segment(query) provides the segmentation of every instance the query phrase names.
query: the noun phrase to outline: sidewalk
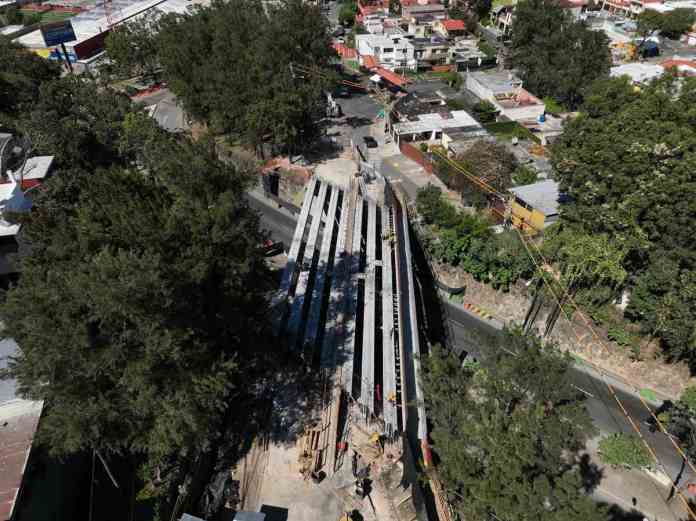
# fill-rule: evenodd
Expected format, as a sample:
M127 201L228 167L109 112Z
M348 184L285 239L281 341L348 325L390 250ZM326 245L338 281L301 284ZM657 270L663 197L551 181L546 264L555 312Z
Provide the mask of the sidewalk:
M602 463L596 451L599 437L589 441L587 445L588 450L587 454L601 477L601 481L592 492L591 496L597 501L617 505L626 512L640 512L650 521L679 521L683 519L688 519L688 513L681 499L676 495L668 502L671 487L667 485L668 479L663 484L650 477L646 472L636 469L615 468Z

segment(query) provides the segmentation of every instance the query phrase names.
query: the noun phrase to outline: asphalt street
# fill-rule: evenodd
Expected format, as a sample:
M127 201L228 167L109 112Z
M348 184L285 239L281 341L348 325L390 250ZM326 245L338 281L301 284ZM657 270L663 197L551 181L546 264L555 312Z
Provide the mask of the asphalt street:
M603 433L618 432L633 433L633 429L621 410L621 408L609 391L602 377L588 368L578 365L573 365L569 373L570 380L586 397L585 405L597 428ZM466 351L476 356L482 356L488 350L495 348L500 331L488 322L484 321L457 305L445 302L445 310L450 331L451 341L458 350ZM667 437L659 432L651 432L645 421L650 416L638 396L622 388L619 382L610 381L618 398L623 406L640 427L642 434L655 451L671 478L676 480L682 468L682 460ZM276 204L257 195L249 196L250 205L260 212L262 226L270 232L273 239L283 241L286 248L291 242L294 231L296 219L284 209L278 209ZM679 482L696 481L696 477L687 466Z
M617 432L634 433L633 429L623 413L620 406L610 392L603 378L592 370L576 364L571 367L569 374L572 384L586 396L585 405L596 427L603 433ZM477 356L485 355L486 350L494 349L499 330L455 304L445 303L445 306L453 344L458 348ZM651 432L645 422L650 416L648 412L638 396L621 388L621 384L610 380L617 397L630 416L635 420L647 442L652 446L671 478L676 480L682 467L682 460L667 436L658 432ZM696 477L687 467L679 482L693 481Z

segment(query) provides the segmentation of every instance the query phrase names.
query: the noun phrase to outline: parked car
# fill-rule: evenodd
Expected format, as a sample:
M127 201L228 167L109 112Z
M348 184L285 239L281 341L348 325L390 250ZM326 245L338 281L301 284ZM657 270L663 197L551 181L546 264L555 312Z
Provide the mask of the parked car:
M371 136L365 136L364 135L363 140L367 148L377 148L378 144L376 140Z

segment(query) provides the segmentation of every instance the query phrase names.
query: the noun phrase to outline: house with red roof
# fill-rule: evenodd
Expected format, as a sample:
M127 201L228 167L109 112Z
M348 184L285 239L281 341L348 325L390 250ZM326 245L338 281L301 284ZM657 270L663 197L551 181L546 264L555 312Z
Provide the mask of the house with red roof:
M465 36L466 32L466 26L464 20L452 19L446 19L444 20L438 20L434 25L434 30L445 38L448 39L452 39L458 37Z

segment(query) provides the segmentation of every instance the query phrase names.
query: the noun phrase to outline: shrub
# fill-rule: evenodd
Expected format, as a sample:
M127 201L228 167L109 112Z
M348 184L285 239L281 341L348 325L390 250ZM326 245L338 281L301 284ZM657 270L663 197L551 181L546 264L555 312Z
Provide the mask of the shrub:
M481 282L490 283L494 288L507 290L518 279L531 277L534 268L522 245L518 236L512 232L493 234L490 228L491 223L487 218L458 211L450 204L443 199L440 189L431 185L419 191L417 199L417 210L426 223L434 227L436 240L430 240L424 245L433 256L440 261L455 266L459 266Z
M533 169L522 165L518 166L513 174L512 180L515 186L520 186L532 184L538 181L539 177L537 172Z
M628 346L632 344L634 340L633 336L621 327L618 326L609 328L607 335L609 340L613 341L622 346Z

